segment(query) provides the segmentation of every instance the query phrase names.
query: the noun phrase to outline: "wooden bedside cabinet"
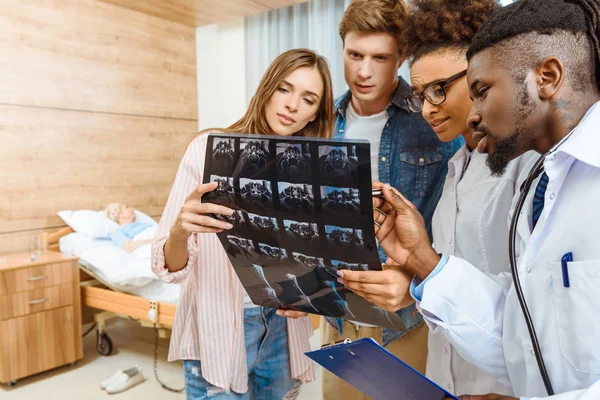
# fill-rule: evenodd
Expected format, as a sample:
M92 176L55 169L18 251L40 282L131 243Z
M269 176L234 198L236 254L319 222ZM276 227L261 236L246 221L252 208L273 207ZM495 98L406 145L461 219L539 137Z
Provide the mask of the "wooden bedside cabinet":
M66 256L60 253L48 251L40 254L35 261L31 261L31 253L0 256L0 382L13 385L18 379L57 367L75 362L83 357L81 330L81 311L79 277L79 271L76 257Z

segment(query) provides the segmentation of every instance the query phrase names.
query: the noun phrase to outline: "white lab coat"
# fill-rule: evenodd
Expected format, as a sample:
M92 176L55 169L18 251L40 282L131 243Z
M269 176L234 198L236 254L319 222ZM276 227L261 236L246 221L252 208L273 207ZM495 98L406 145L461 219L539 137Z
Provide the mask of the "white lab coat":
M557 400L600 400L600 245L599 240L600 214L598 207L600 195L600 108L596 104L584 118L567 141L545 159L545 169L550 179L545 196L545 208L535 228L531 233L532 200L535 190L535 183L529 193L517 228L519 249L518 272L551 380L557 395L549 398ZM512 281L495 279L461 258L451 257L440 273L425 283L422 301L417 305L434 333L442 332L460 352L462 356L499 381L512 386L516 395L534 398L547 396L539 371ZM560 260L566 252L572 252L574 261L568 264L570 287L564 287Z
M497 274L509 271L508 250L508 228L507 221L514 196L519 190L519 186L539 156L536 152L529 152L510 162L502 177L493 177L486 163L488 155L469 151L465 144L449 162L447 176L442 195L434 213L432 225L434 247L438 252L463 258L485 273ZM457 395L495 393L512 395L512 389L496 381L462 358L441 332L430 332L429 337L427 368L427 376L448 391Z

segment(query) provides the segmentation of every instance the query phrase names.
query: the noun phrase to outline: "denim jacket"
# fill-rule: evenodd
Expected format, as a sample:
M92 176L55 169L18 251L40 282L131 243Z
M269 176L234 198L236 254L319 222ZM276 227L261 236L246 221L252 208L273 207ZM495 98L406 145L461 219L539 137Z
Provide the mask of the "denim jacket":
M448 168L448 162L456 152L464 143L464 139L460 137L451 142L445 143L441 142L421 114L411 113L405 102L405 98L412 93L410 86L403 78L399 77L399 84L391 102L386 109L389 118L382 132L378 159L379 181L390 184L397 189L418 208L423 217L431 239L431 219L442 192ZM386 346L421 324L423 320L414 305L398 311L407 331L399 331L383 328L383 345ZM349 89L345 94L339 97L335 103L336 120L335 131L335 138L339 139L345 137L346 111L351 99L351 93ZM342 333L342 320L327 317L327 320ZM380 248L380 257L383 262L388 258Z

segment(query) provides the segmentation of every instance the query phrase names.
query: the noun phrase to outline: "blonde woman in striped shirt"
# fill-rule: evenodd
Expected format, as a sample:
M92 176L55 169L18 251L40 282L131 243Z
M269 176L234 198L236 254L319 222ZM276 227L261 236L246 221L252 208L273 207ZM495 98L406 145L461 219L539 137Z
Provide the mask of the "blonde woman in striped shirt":
M206 146L205 135L200 134L189 146L182 160L153 244L152 269L163 281L183 284L174 324L168 361L183 360L187 396L189 400L269 399L295 398L302 383L315 379L312 364L303 354L310 349L309 341L312 330L308 317L288 319L281 315L296 317L307 314L277 311L254 305L238 279L216 234L232 227L228 224L204 214L232 215L233 210L223 206L200 202L201 195L217 188L217 183L201 184ZM209 131L324 137L331 137L333 125L333 96L329 69L324 58L307 49L296 49L283 53L267 69L245 115L229 128Z

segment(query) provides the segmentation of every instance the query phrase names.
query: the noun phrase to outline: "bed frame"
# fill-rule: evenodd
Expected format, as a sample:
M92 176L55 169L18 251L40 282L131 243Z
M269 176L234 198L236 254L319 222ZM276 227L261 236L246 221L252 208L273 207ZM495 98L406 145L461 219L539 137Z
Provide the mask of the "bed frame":
M160 338L169 338L176 310L176 305L168 303L153 301L137 296L121 292L110 287L109 283L103 282L84 266L80 264L81 290L82 305L103 311L94 315L94 320L96 324L97 338L97 349L100 354L107 355L112 354L112 342L104 329L107 320L117 317L139 320L141 325L147 327L157 327ZM42 248L53 251L60 251L58 243L59 239L73 232L69 226L53 232L46 232L42 234ZM309 314L313 331L319 327L321 316Z
M80 264L81 292L81 300L83 305L102 311L94 314L95 327L97 334L97 351L103 355L110 355L113 349L112 342L105 330L106 321L116 317L138 320L142 326L156 328L160 338L169 338L176 311L176 305L158 301L153 301L137 296L121 292L110 287L112 286L94 275L92 271ZM42 248L53 251L60 251L58 243L59 239L73 232L72 228L66 227L53 232L46 232L42 234Z

